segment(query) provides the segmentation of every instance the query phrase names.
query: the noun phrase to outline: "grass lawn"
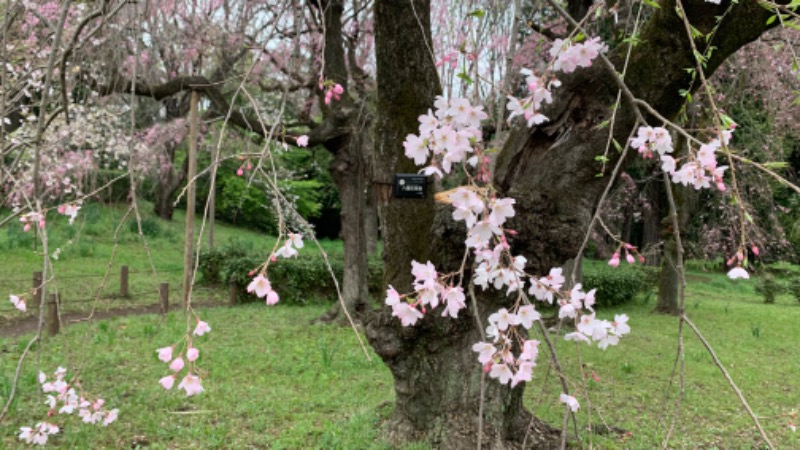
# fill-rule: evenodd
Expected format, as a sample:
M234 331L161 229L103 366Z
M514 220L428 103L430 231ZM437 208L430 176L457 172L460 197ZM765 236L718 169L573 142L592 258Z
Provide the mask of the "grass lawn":
M111 207L88 204L82 208L74 224L70 227L63 216L48 217L49 253L61 249L57 260L52 260L51 274L56 273L48 287L48 293L58 289L64 311L86 311L91 308L107 269L110 274L97 303L99 309L127 307L156 304L159 298L158 284L164 282L170 283L170 296L173 303L179 301L183 272L183 240L185 212L177 209L171 222L154 218L151 204L142 201L140 205L150 257L137 233L135 221L132 214L120 228L117 249L113 248L115 230L127 211L126 207ZM34 251L32 232L24 233L18 224L12 223L0 230L0 293L26 294L30 292L33 272L42 270L41 246ZM265 259L274 245L274 238L258 232L234 227L218 222L215 228L215 245L224 245L234 239L242 243L248 248L263 251ZM228 291L195 285L194 298L201 301L226 300ZM123 264L129 266L129 298L120 298L120 268ZM342 247L340 241L324 241L320 244L332 258L342 257ZM20 315L9 302L0 302L0 321ZM318 252L312 244L303 253L309 256ZM37 314L29 301L29 315ZM195 237L201 228L197 223ZM5 209L0 217L9 213Z
M391 376L377 357L367 361L350 329L308 325L326 309L325 305L266 307L260 302L233 308L203 308L199 314L214 328L210 334L197 339L206 392L190 399L175 390L166 393L157 383L169 370L156 357L155 349L175 342L186 329L182 313L170 313L164 320L157 316L126 317L68 327L61 336L45 340L41 354L41 368L50 374L59 365L81 370L85 390L103 397L111 408L120 408L119 421L106 428L82 425L75 417L58 417L64 431L51 439L60 448L384 448L377 425L390 413L393 390ZM554 336L560 359L582 406L578 416L582 439L597 448L659 448L673 408L677 385L668 386L677 346L677 319L651 314L654 297L643 295L626 305L598 311L604 319L623 312L629 315L632 333L607 351L576 345ZM766 306L752 288L756 281L731 281L722 274L694 271L689 274L687 313L709 340L778 448L800 448L800 437L787 426L800 408L800 362L795 341L800 315L800 305L788 296L779 297L776 304ZM676 448L752 448L760 442L750 419L699 341L685 329L686 393L670 446ZM99 279L66 278L82 274L101 274L110 259L114 220L88 209L73 230L52 220L53 245L62 247L61 259L53 262L66 303L96 289ZM18 427L36 424L46 410L36 392L36 355L31 356L23 368L19 394L0 430L0 448L18 448ZM8 287L12 279L25 278L41 264L30 247L30 236L0 230L0 290L28 290L30 283L24 280L20 288ZM526 405L538 415L559 427L564 414L557 397L561 390L543 350L532 382L526 391ZM158 275L178 286L182 266L181 215L171 224L160 223L160 234L149 241ZM29 337L0 339L0 403L5 404L17 360ZM134 272L147 271L149 264L137 236L124 225L114 268L126 262ZM219 243L236 236L267 252L273 240L257 233L221 226L216 230ZM156 293L127 300L113 298L117 285L110 283L102 298L101 307L140 302L155 303ZM591 424L601 423L631 431L626 438L586 433L591 408ZM153 279L143 275L131 278L131 292L153 290ZM594 373L585 386L581 381L577 348L587 373ZM224 298L224 290L201 290L199 297ZM328 250L340 255L340 243L325 243ZM116 218L125 211L112 209Z

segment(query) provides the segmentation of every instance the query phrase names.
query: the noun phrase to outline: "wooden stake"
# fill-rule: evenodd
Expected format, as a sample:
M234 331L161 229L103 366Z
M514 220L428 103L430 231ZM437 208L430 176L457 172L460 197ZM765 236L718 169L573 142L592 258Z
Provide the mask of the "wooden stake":
M184 271L183 284L183 302L184 306L188 305L192 274L194 266L194 247L193 243L194 235L194 225L196 194L196 187L195 180L197 169L196 155L197 151L198 127L198 113L199 93L196 91L192 91L190 105L190 125L188 155L188 170L187 179L189 184L188 187L186 207L185 236Z

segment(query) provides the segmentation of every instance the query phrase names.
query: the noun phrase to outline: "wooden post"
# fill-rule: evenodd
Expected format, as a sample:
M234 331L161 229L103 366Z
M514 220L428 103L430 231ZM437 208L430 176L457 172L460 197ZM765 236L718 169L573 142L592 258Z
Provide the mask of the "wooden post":
M34 271L33 274L32 299L34 304L37 309L41 307L41 294L42 292L43 274L41 271Z
M120 296L124 298L129 297L129 267L126 265L122 265L120 268Z
M58 314L59 301L58 294L49 294L48 298L46 315L45 320L46 331L49 336L54 336L59 333L60 324Z
M214 248L215 220L215 203L216 199L215 186L210 184L209 191L209 196L207 201L209 202L208 213L208 244L210 248Z
M196 193L196 161L198 130L198 111L199 93L193 90L191 94L190 107L190 124L188 157L188 171L187 178L188 188L186 206L185 235L184 270L183 283L183 304L188 306L192 274L194 265L193 262L193 250L194 224Z
M169 283L160 283L160 302L162 316L163 315L167 314L169 310Z
M235 306L238 302L238 286L235 282L231 281L229 287L229 302L230 306Z

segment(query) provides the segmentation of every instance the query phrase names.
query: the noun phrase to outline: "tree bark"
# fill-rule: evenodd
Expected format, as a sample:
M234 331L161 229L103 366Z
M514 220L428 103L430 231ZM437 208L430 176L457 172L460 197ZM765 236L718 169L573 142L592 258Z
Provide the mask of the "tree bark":
M429 0L377 0L375 5L378 102L375 179L379 188L379 204L383 227L385 282L403 292L412 290L411 260L431 260L440 268L457 268L463 253L464 226L453 224L447 207L435 214L431 182L428 196L423 199L391 199L391 187L394 173L417 172L413 162L404 156L402 144L407 134L416 132L418 125L417 117L430 108L440 87L431 53ZM370 343L392 372L395 382L396 401L394 412L387 425L388 438L397 443L423 439L438 448L464 449L474 447L478 439L478 418L482 377L481 367L470 347L482 337L482 329L476 325L475 311L463 312L457 320L440 318L436 312L415 327L403 328L388 308L382 308L370 318L366 330ZM486 448L515 448L522 444L528 424L533 425L529 443L538 448L549 448L559 438L551 428L530 416L522 407L523 386L512 389L486 380L483 407L483 441ZM490 297L480 301L481 318L498 307L498 301Z
M618 86L600 63L562 78L563 85L554 93L555 103L545 111L551 122L533 129L515 127L497 162L495 184L501 195L516 198L516 215L509 227L520 232L513 243L515 254L530 255L529 270L540 274L575 257L591 219L597 199L608 181L597 177L596 155L602 154L610 130L597 126L610 118ZM408 200L391 198L392 174L417 170L403 154L402 142L407 134L417 132L417 117L431 107L439 88L431 52L429 0L375 0L375 18L378 101L375 180L380 187L384 246L385 281L401 292L412 291L411 260L431 261L443 272L459 267L465 229L453 225L447 210L434 215L433 199ZM370 318L366 330L368 340L393 373L396 395L395 409L386 427L390 438L398 442L424 438L437 448L471 448L478 443L477 417L480 406L481 369L470 346L482 336L471 308L456 320L426 317L414 327L402 328L386 306ZM685 69L696 64L681 18L676 15L674 1L665 0L643 29L638 46L633 49L627 82L633 94L668 117L674 117L684 102L678 91L694 87ZM532 448L558 447L558 436L553 429L527 414L522 407L522 386L512 389L486 379L483 409L483 443L486 448L519 448L531 422ZM752 0L735 4L719 24L715 53L706 64L709 75L729 55L764 32L767 13ZM695 1L687 5L687 14L700 31L709 32L726 7ZM624 144L636 121L631 104L626 102L619 108L613 134L616 141ZM504 299L481 296L477 313L482 318L504 304ZM626 48L610 56L618 68Z
M188 156L184 161L181 171L176 173L172 162L175 158L175 148L171 148L168 155L170 162L168 167L162 167L157 179L158 183L157 189L155 193L154 212L159 218L166 220L171 221L174 213L174 196L185 180L188 167Z

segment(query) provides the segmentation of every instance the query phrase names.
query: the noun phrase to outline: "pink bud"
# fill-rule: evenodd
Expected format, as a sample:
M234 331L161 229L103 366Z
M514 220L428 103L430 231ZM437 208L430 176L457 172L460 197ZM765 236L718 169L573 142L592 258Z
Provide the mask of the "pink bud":
M519 233L515 230L511 229L506 229L506 232L511 235L514 236L515 236Z
M199 350L195 348L189 348L187 351L187 357L188 361L192 362L198 359L199 355Z
M484 373L488 373L491 369L493 364L491 361L484 365Z
M333 93L339 95L344 93L344 89L340 84L336 84L333 88Z
M168 390L172 388L174 384L175 379L175 375L170 375L160 379L159 382L164 389Z
M248 163L247 168L248 171L251 171L252 169L252 164Z
M31 226L29 223L26 223L23 228L23 231L26 232L30 230Z
M43 219L39 221L39 225L38 223L40 229L44 229L45 227L45 220Z
M636 262L635 261L634 256L629 253L627 253L626 256L626 260L628 264L632 264Z
M59 214L64 214L64 213L66 209L66 205L61 204L63 205L58 206L57 210Z
M638 257L640 263L644 263L645 261L645 260L644 256L640 255Z
M252 276L251 277L255 274L256 270L254 269L255 270L250 270L252 271L248 272L248 276Z
M717 189L722 192L726 191L726 187L724 183L720 182L719 181L716 185Z
M270 257L270 261L272 262L276 262L277 260L277 256L274 254L273 253Z
M179 357L172 361L172 362L169 367L169 368L175 372L179 372L183 369L185 364L184 363L183 358Z
M755 256L759 256L760 254L760 252L757 246L753 244L751 248L752 251Z
M266 299L266 304L271 306L277 304L279 300L279 296L276 291L272 290L267 294Z
M630 250L634 249L635 247L628 243L625 243L624 245L625 249Z
M241 177L242 175L243 177L243 173L244 173L242 168L241 167L236 171L236 175Z
M608 265L617 268L620 262L619 255L619 254L620 253L616 252L612 255L612 258L608 261Z

